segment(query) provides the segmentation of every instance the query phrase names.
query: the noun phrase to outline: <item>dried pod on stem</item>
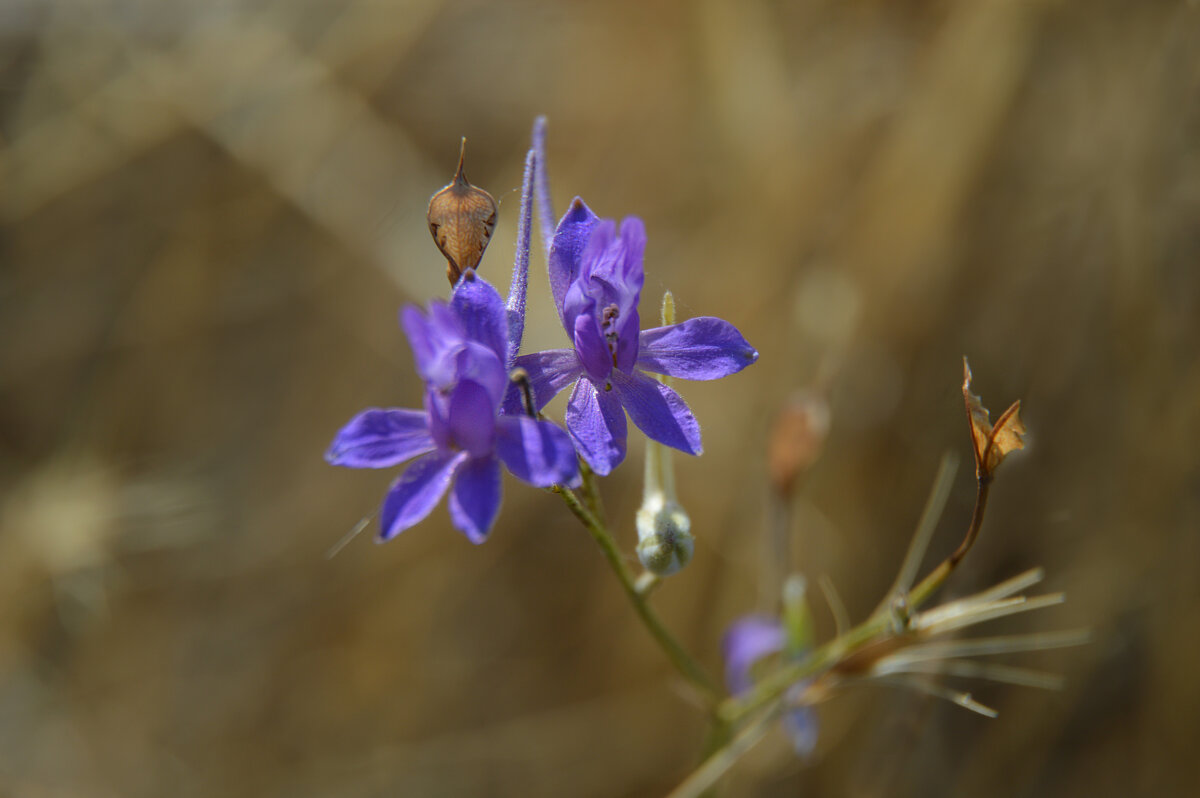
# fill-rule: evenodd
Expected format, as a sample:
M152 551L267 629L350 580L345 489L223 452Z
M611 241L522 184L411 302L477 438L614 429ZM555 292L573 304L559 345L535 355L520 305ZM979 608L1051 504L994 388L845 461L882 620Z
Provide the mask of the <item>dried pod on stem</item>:
M456 284L464 271L476 268L489 242L495 226L497 213L497 204L488 192L469 183L464 174L465 137L460 148L460 158L454 179L430 199L427 216L430 231L438 248L447 259L447 276L452 287Z
M980 397L970 391L972 374L965 356L963 360L964 378L962 389L970 425L977 475L981 479L989 479L1001 462L1013 451L1024 448L1024 436L1027 430L1019 416L1020 400L1016 401L1004 411L993 425L990 421L988 410L983 406Z

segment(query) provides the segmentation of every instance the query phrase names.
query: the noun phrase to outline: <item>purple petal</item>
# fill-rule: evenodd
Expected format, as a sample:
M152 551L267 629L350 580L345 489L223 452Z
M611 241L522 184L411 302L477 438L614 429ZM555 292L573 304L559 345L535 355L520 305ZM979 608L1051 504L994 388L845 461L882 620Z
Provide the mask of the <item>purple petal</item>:
M500 406L509 382L507 373L501 361L490 348L474 342L467 342L458 351L454 359L455 367L453 374L454 380L441 390L453 390L453 385L464 380L470 380L478 383L487 389L492 405L492 416Z
M525 321L527 286L531 242L534 180L537 169L537 153L532 149L527 153L523 180L514 265L507 299L505 304L508 344L504 361L506 368L511 370L521 346ZM535 139L537 135L537 122L535 122Z
M407 306L401 312L401 324L409 340L418 373L428 384L440 387L446 387L453 383L455 363L451 355L465 344L465 331L445 303L435 302L430 304L428 317L415 307Z
M599 219L577 196L557 227L548 259L549 278L553 297L561 319L567 290L579 275L581 267L581 255L591 236L591 230ZM570 328L566 328L569 335L573 332Z
M498 514L501 501L501 488L499 463L493 456L474 459L469 459L458 468L449 502L449 509L453 525L464 533L471 542L477 544L484 542Z
M594 225L580 258L580 271L577 277L590 277L594 275L611 282L619 255L619 248L613 245L617 238L617 223L611 219L601 219Z
M384 409L370 408L357 415L338 432L325 457L329 464L361 468L382 468L394 466L435 448L427 414L421 411L406 409Z
M469 340L482 344L492 351L501 364L507 356L507 317L504 303L496 290L472 270L467 270L455 288L451 300L451 307Z
M621 403L636 426L651 439L696 456L702 452L699 424L681 397L669 387L637 371L630 374L614 369L610 378Z
M548 487L555 484L570 484L578 473L578 461L571 438L567 433L552 423L521 416L505 416L497 420L496 452L510 472L520 479L537 487Z
M625 414L613 391L598 390L588 379L581 379L576 382L575 388L569 400L566 415L566 425L575 442L577 451L598 475L605 476L624 459L627 433Z
M492 453L494 445L496 414L496 407L486 388L473 380L463 379L456 385L450 397L448 418L451 440L476 458L488 456Z
M738 619L728 629L722 639L722 650L725 663L726 683L731 694L738 695L745 693L753 686L751 670L755 663L764 657L781 651L786 641L786 634L779 620L768 616L750 615Z
M627 370L632 369L636 359L640 324L638 304L644 281L643 259L646 240L644 226L638 217L627 217L622 223L619 233L613 220L603 220L596 225L581 260L581 273L577 284L594 302L592 313L597 319L596 325L608 348L608 339L615 338L615 356L609 355L617 367ZM568 324L572 324L570 290L563 319ZM598 380L600 374L592 374Z
M613 358L606 341L597 323L594 313L584 312L574 318L574 329L573 340L578 358L589 376L598 383L606 381L613 368ZM578 288L574 285L568 293L569 298Z
M427 517L447 490L456 469L467 457L467 453L453 453L439 451L427 455L415 461L393 484L385 499L381 512L381 528L380 541L389 540Z
M539 116L535 121L532 134L533 150L536 156L535 169L535 188L538 214L542 230L544 250L548 257L554 235L554 216L548 182L547 164L545 152L545 145L547 122L545 116Z
M656 373L687 379L702 380L716 379L736 373L757 360L758 353L732 324L714 317L696 317L674 325L641 331L637 367Z
M555 349L518 357L513 366L525 369L528 374L536 410L540 411L555 396L582 375L583 368L574 349ZM503 412L508 415L522 415L525 411L520 391L515 384L511 384L506 395Z
M792 744L794 750L800 757L809 757L815 749L818 739L817 719L814 710L808 706L789 708L783 715L782 722L784 729ZM803 689L803 684L794 685L793 690L798 688Z

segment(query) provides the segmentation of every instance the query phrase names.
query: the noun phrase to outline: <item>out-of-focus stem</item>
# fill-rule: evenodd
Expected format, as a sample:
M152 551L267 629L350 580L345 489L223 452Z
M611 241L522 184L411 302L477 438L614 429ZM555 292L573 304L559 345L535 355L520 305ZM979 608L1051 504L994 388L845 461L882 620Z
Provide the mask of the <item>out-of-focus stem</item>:
M718 708L718 716L733 726L739 725L756 712L781 698L790 686L801 680L823 672L864 646L892 633L894 621L892 609L888 604L876 610L867 620L840 636L824 644L800 661L783 667L765 677L745 697L725 699ZM974 543L983 522L991 481L990 474L978 479L976 503L969 527L959 547L927 576L908 594L907 601L910 610L914 610L930 598L944 583Z

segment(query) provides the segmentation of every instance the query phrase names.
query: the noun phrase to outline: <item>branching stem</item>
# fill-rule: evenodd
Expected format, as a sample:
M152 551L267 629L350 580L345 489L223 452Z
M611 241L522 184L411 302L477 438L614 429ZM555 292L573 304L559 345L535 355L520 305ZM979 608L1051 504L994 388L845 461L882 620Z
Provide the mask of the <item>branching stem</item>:
M725 699L717 709L718 716L731 726L736 728L755 713L781 699L790 686L803 679L822 673L862 647L892 633L893 615L889 602L885 602L867 620L840 636L818 647L804 659L783 667L765 677L745 697ZM945 582L972 546L978 535L983 522L991 481L990 474L978 479L976 503L970 524L962 542L950 556L940 564L908 594L907 605L910 611L914 611L931 597Z

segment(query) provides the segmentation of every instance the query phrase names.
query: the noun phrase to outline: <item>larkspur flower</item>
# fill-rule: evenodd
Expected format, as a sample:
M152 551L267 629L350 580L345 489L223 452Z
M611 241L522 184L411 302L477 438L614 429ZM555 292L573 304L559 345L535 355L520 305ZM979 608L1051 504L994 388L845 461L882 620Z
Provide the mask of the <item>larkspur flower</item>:
M792 644L784 625L779 618L763 615L748 615L738 619L727 630L722 640L722 649L726 667L726 682L731 694L737 696L745 695L752 689L754 682L752 672L756 663L765 657L780 653L789 658L795 658L804 652ZM817 739L817 728L815 715L811 707L799 705L798 702L808 683L800 682L790 688L787 700L790 705L782 717L782 724L797 754L808 757L815 748Z
M624 219L619 229L613 220L601 220L577 197L556 228L548 259L551 291L572 347L519 356L515 364L527 369L536 406L539 410L567 386L575 384L566 411L566 424L579 452L595 472L605 476L624 459L626 448L626 413L649 438L693 455L702 453L699 424L681 396L644 372L689 379L714 379L734 374L757 360L758 354L731 323L712 317L696 317L677 324L641 331L638 306L644 279L643 260L646 238L642 221L634 216ZM511 389L505 407L517 413L521 397Z
M427 316L411 305L402 311L401 322L410 342L419 374L426 384L424 410L370 408L357 415L337 434L325 457L333 465L368 468L388 468L418 457L392 485L382 506L380 540L387 540L424 519L448 492L452 523L476 544L485 540L497 516L501 500L501 463L518 478L539 488L577 480L578 463L572 442L565 432L550 422L499 412L508 384L509 335L512 318L495 289L469 269L455 288L449 303L433 301Z

